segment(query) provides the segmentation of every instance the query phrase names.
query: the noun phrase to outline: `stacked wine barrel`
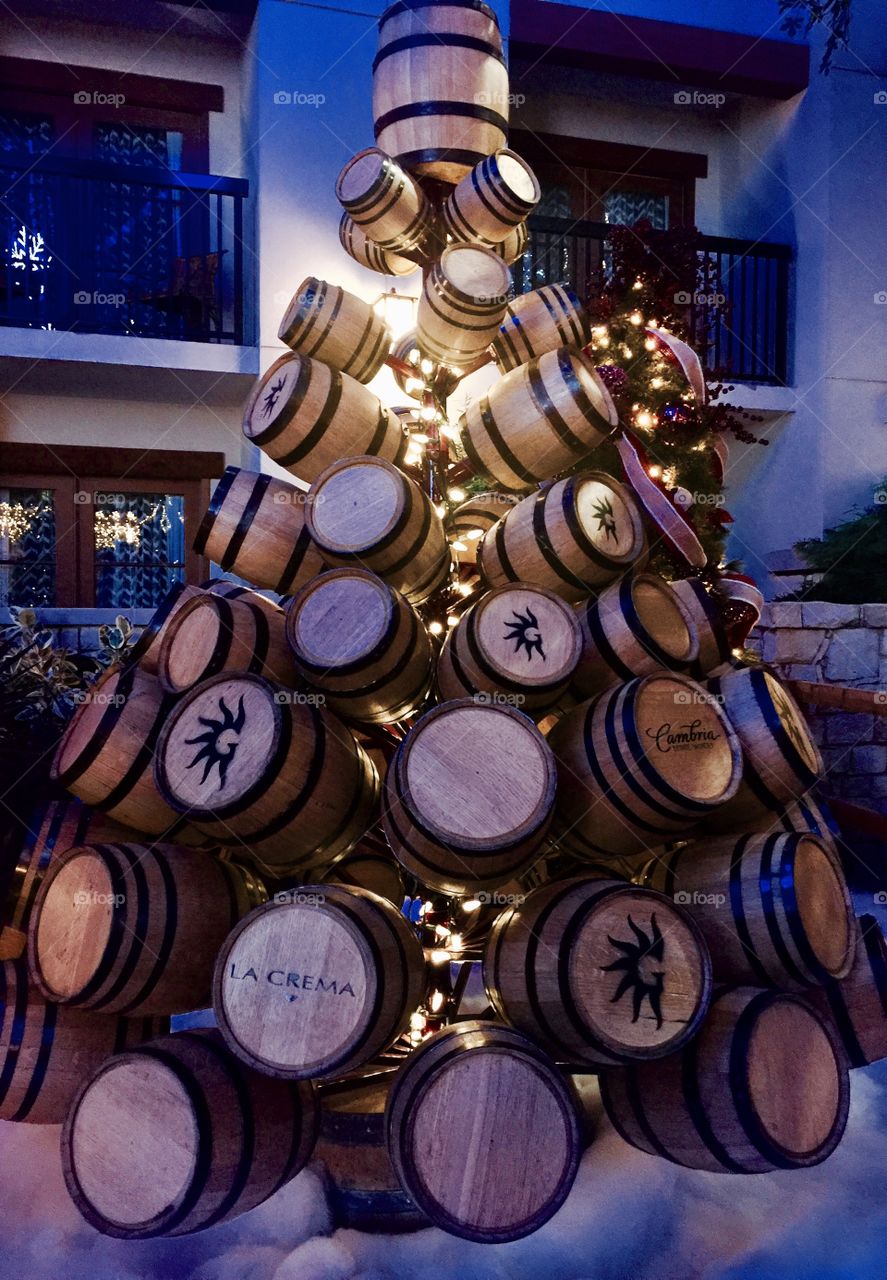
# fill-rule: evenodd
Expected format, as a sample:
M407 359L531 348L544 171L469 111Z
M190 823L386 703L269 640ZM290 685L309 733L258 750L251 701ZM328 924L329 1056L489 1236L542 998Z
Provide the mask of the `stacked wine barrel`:
M581 301L557 284L510 300L508 265L521 250L540 184L507 143L508 86L496 17L482 0L434 5L405 0L382 14L373 78L376 143L347 163L337 182L343 247L367 269L397 274L425 267L415 334L394 336L363 299L312 275L298 285L280 325L285 350L258 382L244 410L244 435L293 478L230 467L216 487L194 549L234 578L175 587L127 658L98 680L68 727L54 759L53 780L72 795L41 812L4 885L0 1014L0 1116L61 1124L64 1177L77 1207L97 1230L128 1240L193 1232L228 1220L265 1200L317 1155L339 1225L409 1231L430 1223L474 1242L503 1243L537 1230L565 1202L593 1128L571 1076L596 1072L609 1121L632 1146L691 1168L738 1173L809 1167L836 1148L847 1117L849 1068L887 1056L887 952L876 924L856 925L840 862L808 796L822 765L796 703L771 671L724 663L728 655L719 605L700 578L672 584L650 568L648 520L631 487L595 464L595 449L620 426L607 388L583 353L589 322ZM410 463L410 429L370 386L386 359L409 391L409 357L429 382L451 388L473 363L493 361L502 376L464 411L462 440L477 482L447 505ZM169 1018L212 1005L215 1027L169 1032ZM472 964L487 993L470 1018L456 1016Z

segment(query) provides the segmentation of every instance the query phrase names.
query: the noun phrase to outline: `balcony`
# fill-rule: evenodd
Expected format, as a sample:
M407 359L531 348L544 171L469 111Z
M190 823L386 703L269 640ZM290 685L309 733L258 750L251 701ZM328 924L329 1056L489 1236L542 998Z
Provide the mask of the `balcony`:
M7 155L0 156L0 182L4 190L0 211L0 325L19 328L243 346L252 339L245 331L243 238L244 202L248 193L247 180L172 172L166 168L148 168L45 157Z
M705 289L688 304L687 315L693 340L707 373L732 380L775 386L786 385L788 374L788 323L789 269L793 250L788 245L704 235L699 253L700 277ZM514 268L515 286L520 293L559 281L569 282L580 296L590 296L607 269L608 237L613 228L606 223L537 217L529 219L530 239L527 254Z

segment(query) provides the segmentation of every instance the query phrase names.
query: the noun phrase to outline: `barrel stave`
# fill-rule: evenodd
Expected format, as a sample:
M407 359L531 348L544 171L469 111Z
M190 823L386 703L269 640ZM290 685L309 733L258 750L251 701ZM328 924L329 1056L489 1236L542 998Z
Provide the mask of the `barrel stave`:
M367 302L340 287L309 276L300 284L281 322L278 336L291 350L309 358L316 358L363 383L369 383L380 370L388 354L392 339L391 333L384 321Z

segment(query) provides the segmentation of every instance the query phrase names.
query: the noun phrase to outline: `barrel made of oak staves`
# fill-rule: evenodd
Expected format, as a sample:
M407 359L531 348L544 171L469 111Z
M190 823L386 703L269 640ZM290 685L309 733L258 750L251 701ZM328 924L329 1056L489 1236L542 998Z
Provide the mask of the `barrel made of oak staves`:
M244 409L243 435L280 465L310 484L325 468L341 457L357 453L379 456L396 463L406 451L406 439L399 419L376 395L356 379L316 359L289 352L276 360L256 385Z
M493 1007L504 1020L570 1062L599 1066L663 1057L680 1049L696 1033L708 1007L711 991L711 962L700 930L689 915L666 896L621 881L580 876L543 886L498 916L488 942L484 962L484 982Z
M699 1034L682 1051L656 1063L639 1063L605 1071L601 1076L601 1092L607 1115L623 1139L634 1147L687 1167L715 1172L752 1173L808 1167L824 1161L838 1145L846 1124L849 1100L848 1064L831 1024L805 1000L791 994L746 987L717 988Z
M155 835L169 832L182 820L156 789L152 771L153 756L159 734L173 703L155 678L134 665L123 669L112 667L96 681L78 707L59 744L51 768L51 777L87 804L101 809L116 821L139 832Z
M641 572L624 576L621 581L608 586L596 597L576 605L576 611L582 634L582 654L574 679L575 688L586 697L635 677L654 673L662 669L688 670L698 654L698 637L689 612L666 580L654 574Z
M484 579L493 587L517 581L545 586L569 602L579 601L621 575L632 566L641 563L647 549L643 523L637 503L625 486L603 472L582 472L518 501L484 537L478 557Z
M368 383L378 373L388 354L392 339L391 333L384 321L366 301L336 285L309 276L299 286L281 322L278 337L292 350L306 357L314 357L363 383Z
M502 243L498 245L496 251L509 267L524 254L528 246L530 237L527 225L525 221L513 229Z
M530 166L512 150L502 149L485 158L466 175L451 192L441 208L441 217L444 228L453 241L461 243L476 243L497 248L511 232L528 217L540 199L541 188Z
M342 215L339 226L339 241L346 253L359 264L377 272L388 275L403 276L409 275L418 269L417 264L410 259L381 248L366 236L362 230L347 213Z
M381 458L349 456L325 469L312 486L307 520L312 539L329 567L350 567L358 565L376 574L413 604L421 603L442 586L450 570L450 555L442 523L428 496L398 468Z
M138 664L143 670L153 675L157 675L157 666L161 641L167 627L178 610L191 600L198 597L202 588L178 581L168 592L148 623L143 628L138 638L127 654L127 662Z
M599 375L580 355L561 347L517 367L493 384L489 392L467 406L461 418L461 442L477 472L491 476L497 483L510 490L526 492L552 476L576 466L615 430L618 420L616 408Z
M424 624L406 598L374 574L362 568L345 568L326 572L300 591L287 611L286 634L297 671L307 683L324 694L331 709L347 719L372 723L398 720L413 712L429 692L432 675L432 646Z
M342 885L347 888L365 889L400 907L405 897L404 881L399 864L395 861L386 845L379 846L361 842L352 851L341 858L325 873L324 882Z
M449 535L460 540L472 542L478 541L519 499L514 495L491 490L473 494L453 510L447 518L446 527Z
M567 688L581 654L581 637L574 611L554 593L540 587L523 584L509 584L487 593L450 628L438 662L437 680L441 698L450 699L472 696L479 700L510 702L529 715L540 714L555 704Z
M425 278L417 312L417 344L422 353L437 363L463 368L482 358L496 333L505 311L510 283L510 273L504 261L494 251L478 246L453 245L445 250Z
M376 143L410 171L454 184L483 159L506 145L509 109L508 99L509 85L498 22L494 10L478 0L449 0L444 4L425 4L409 0L391 5L380 17L378 49L373 64L373 109Z
M777 832L710 837L662 855L649 863L644 874L645 882L684 903L699 925L711 949L716 982L748 982L802 992L812 985L846 977L853 963L855 936L853 905L839 859L827 843L811 833Z
M542 287L516 297L508 305L505 317L492 344L493 358L500 370L507 372L536 357L559 348L580 350L588 341L588 321L581 302L568 285L561 283Z
M674 672L636 678L575 707L554 725L548 739L559 763L557 826L560 842L574 854L630 855L663 845L678 833L687 833L735 792L741 775L741 752L736 735L720 707L699 684Z
M75 848L62 855L47 874L36 899L29 937L29 962L34 983L46 998L77 1007L130 1015L171 1014L202 1007L207 1003L216 953L234 923L265 896L252 875L233 863L220 861L201 851L169 845L103 844Z
M372 242L386 253L420 252L433 232L433 214L422 189L409 174L390 156L376 147L362 150L346 164L337 179L336 194L347 214Z
M158 784L173 806L189 814L189 822L223 846L241 849L271 875L285 875L312 864L323 865L350 848L369 825L378 792L378 779L372 764L349 730L313 696L290 691L249 673L223 673L200 683L177 703L158 742L155 766Z
M387 771L383 793L383 822L390 846L406 870L440 892L461 893L502 884L534 861L544 843L553 810L556 776L554 758L545 740L527 716L502 703L461 699L444 703L421 717L400 745Z
M247 598L228 598L205 592L179 610L166 628L160 651L158 676L167 692L178 694L186 691L202 680L224 671L249 671L290 687L298 682L298 675L293 665L286 639L284 610L266 601L270 609L253 603Z
M331 1078L356 1070L388 1048L407 1026L426 989L424 956L418 938L397 906L365 890L324 883L299 887L251 913L234 928L218 955L213 985L213 1001L218 1024L231 1050L258 1070L283 1078Z
M0 1119L42 1124L61 1124L79 1086L109 1055L169 1030L168 1020L161 1018L123 1018L81 1011L46 1000L29 982L26 960L0 962Z
M62 1158L66 1186L79 1211L92 1226L106 1235L129 1239L188 1234L229 1220L264 1202L303 1168L313 1151L318 1127L318 1107L311 1083L274 1080L245 1066L229 1051L215 1030L195 1030L162 1037L109 1059L79 1088L62 1133Z
M511 1028L479 1021L468 1021L439 1031L410 1055L393 1080L385 1114L389 1153L403 1188L436 1225L456 1236L489 1244L515 1240L536 1230L554 1214L566 1198L575 1177L584 1139L576 1093L549 1056L535 1043Z
M345 1081L321 1094L320 1132L313 1156L320 1166L334 1227L399 1234L428 1228L431 1224L400 1185L387 1150L384 1115L390 1077L384 1076L375 1081Z
M842 980L826 982L821 988L811 988L807 995L821 1012L832 1019L852 1067L865 1066L887 1057L887 945L879 922L873 916L863 915L856 923L857 936L854 963L849 973Z
M194 549L221 566L223 571L235 573L258 586L287 595L321 571L323 563L311 540L305 520L306 493L295 486L266 474L229 467L216 488L195 540Z
M690 578L671 582L672 589L677 593L690 616L698 635L699 651L690 672L696 678L705 677L729 659L731 652L722 616L715 597L707 590L699 578Z

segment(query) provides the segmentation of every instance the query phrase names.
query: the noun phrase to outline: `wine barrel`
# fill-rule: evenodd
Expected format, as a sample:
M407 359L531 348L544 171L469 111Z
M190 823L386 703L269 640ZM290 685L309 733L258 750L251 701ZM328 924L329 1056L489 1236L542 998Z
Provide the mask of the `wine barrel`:
M472 495L453 510L446 519L447 533L461 540L478 541L518 500L515 495L491 491L485 491Z
M714 596L707 591L699 578L690 578L671 582L672 589L677 593L693 622L699 640L699 653L690 671L694 678L703 678L722 666L732 655L722 616Z
M346 253L359 264L382 274L398 276L406 276L418 270L417 263L410 259L382 249L369 238L347 213L342 215L339 225L339 241Z
M505 317L491 346L494 361L501 371L507 372L532 359L559 348L579 351L589 340L588 320L581 302L567 284L550 285L519 295L508 304Z
M434 215L422 189L394 159L378 148L374 147L363 150L351 159L341 171L336 183L336 194L346 213L373 243L386 253L421 253L434 233Z
M219 952L213 982L213 1003L218 1025L232 1051L245 1062L266 1074L289 1079L329 1079L358 1069L388 1048L406 1027L426 988L424 956L417 936L397 907L368 891L326 884L303 886L254 911L234 928Z
M396 857L409 873L441 892L458 894L502 884L530 864L543 846L553 811L556 776L554 759L543 737L528 718L509 706L462 699L443 704L422 716L397 749L386 775L383 791L383 820L385 832Z
M715 981L749 983L803 992L810 986L846 976L853 962L855 928L852 902L838 856L813 833L775 833L708 838L654 858L643 872L644 881L685 906L698 922L712 952Z
M855 923L857 932L854 963L848 974L841 981L828 981L820 988L811 988L807 993L808 999L826 1016L832 1019L852 1068L865 1066L887 1057L887 946L879 923L873 916L864 915Z
M321 571L323 563L311 540L305 521L306 492L269 475L228 467L216 488L194 543L194 550L219 564L222 569L246 578L255 585L284 594L290 593Z
M321 865L350 848L369 825L378 792L378 779L370 760L345 726L310 696L286 690L250 673L224 673L202 682L177 703L158 740L155 764L157 784L171 805L189 814L189 822L224 846L241 849L271 875L284 875L312 864Z
M575 1177L584 1140L576 1093L541 1048L513 1029L481 1021L468 1021L440 1030L410 1055L393 1080L386 1112L387 1138L391 1159L403 1188L436 1226L463 1238L489 1244L519 1239L542 1226L564 1202Z
M656 1063L639 1063L604 1071L600 1078L602 1098L607 1115L622 1138L632 1146L682 1166L714 1172L753 1173L814 1166L828 1157L841 1139L846 1123L849 1100L848 1065L830 1023L798 996L746 987L728 987L717 990L699 1035L681 1052Z
M357 1080L345 1081L322 1092L319 1135L313 1156L321 1170L334 1228L351 1228L362 1231L401 1234L429 1227L431 1223L400 1186L389 1156L385 1138L384 1113L389 1076L370 1081Z
M429 691L432 675L432 648L425 625L405 598L374 574L358 567L328 571L306 587L292 600L286 615L286 636L298 674L310 685L324 694L330 708L345 718L360 722L381 723L402 719L418 707Z
M628 855L655 848L688 831L736 792L741 773L741 749L728 719L702 686L674 672L636 678L575 707L556 723L547 738L558 760L560 779L557 800L558 839L569 851L581 854Z
M474 243L497 248L508 235L531 214L541 197L541 188L530 166L514 151L502 149L480 161L453 189L442 206L441 217L444 228L452 240L459 243Z
M244 410L243 435L280 465L307 482L314 481L323 470L339 458L356 453L376 455L397 463L406 452L407 439L397 415L383 404L375 394L351 376L310 357L288 352L275 361L255 386Z
M450 555L441 521L431 502L418 486L389 462L375 457L346 457L325 469L312 486L307 520L312 539L329 567L351 567L357 564L377 575L413 604L421 603L445 583L450 567Z
M226 1049L217 1031L206 1029L165 1036L111 1058L82 1085L69 1112L62 1135L63 1170L68 1191L85 1220L105 1235L126 1239L183 1235L225 1222L264 1202L302 1169L310 1157L317 1134L319 1112L312 1084L273 1080L244 1066Z
M373 64L373 110L376 144L412 172L455 184L481 160L507 144L509 84L495 12L480 0L450 0L445 4L428 4L421 0L398 0L380 16L378 49Z
M278 336L291 350L305 357L314 357L362 383L369 383L380 370L388 354L392 339L391 331L370 304L340 287L309 276L302 282L290 303L280 325Z
M525 222L517 226L497 248L497 253L509 266L523 256L529 244L529 231Z
M646 552L646 539L638 505L626 487L602 472L586 472L560 481L539 493L522 498L484 537L478 559L484 577L491 587L519 581L545 586L569 602L577 602L623 574L627 568L640 563Z
M437 673L438 689L443 700L472 696L478 701L510 703L531 716L543 712L555 704L567 688L581 655L581 637L575 614L555 593L533 585L509 584L487 593L460 618L456 626L450 629L439 658Z
M795 800L805 795L823 774L822 758L810 734L802 712L788 689L771 672L758 668L744 668L712 679L708 684L711 693L722 705L742 744L744 763L741 786L729 804L712 817L711 830L741 830L746 822L771 811L779 812Z
M324 882L342 885L347 888L360 888L380 896L400 908L405 896L405 886L399 866L388 851L369 844L359 844L354 850L337 861L324 875Z
M168 1031L168 1019L101 1016L49 1002L29 984L26 960L22 959L0 962L0 1119L41 1124L61 1124L79 1086L109 1055Z
M168 845L118 844L79 846L60 856L46 875L36 898L27 949L33 982L47 999L82 1008L129 1015L170 1015L201 1007L208 1001L215 955L235 922L266 896L255 877L232 862L223 862L199 851Z
M580 355L565 348L547 352L504 375L487 393L467 406L461 418L461 442L477 474L486 474L506 489L525 492L558 473L577 465L611 434L618 424L617 410L600 376Z
M510 273L503 260L491 250L477 246L454 245L446 248L425 278L417 312L417 344L422 353L437 363L462 368L472 364L484 355L497 330L505 311L510 283Z
M299 683L286 640L284 610L267 600L261 606L246 598L226 598L220 595L204 593L185 604L166 625L158 662L158 675L162 686L168 693L181 694L206 678L224 671L249 671L290 687Z
M702 934L690 915L665 896L616 880L582 876L545 885L499 915L488 941L484 961L484 982L492 1006L502 1019L544 1045L559 1058L596 1067L663 1057L680 1049L695 1035L707 1010L711 993L711 963Z
M168 592L148 623L143 628L136 641L129 650L126 656L127 664L138 664L145 672L156 676L160 644L165 630L175 613L191 600L196 599L202 588L178 581Z
M592 598L576 606L582 637L582 655L573 680L576 688L585 698L637 676L652 674L662 669L688 670L698 655L698 637L690 613L666 580L650 572L627 575Z

